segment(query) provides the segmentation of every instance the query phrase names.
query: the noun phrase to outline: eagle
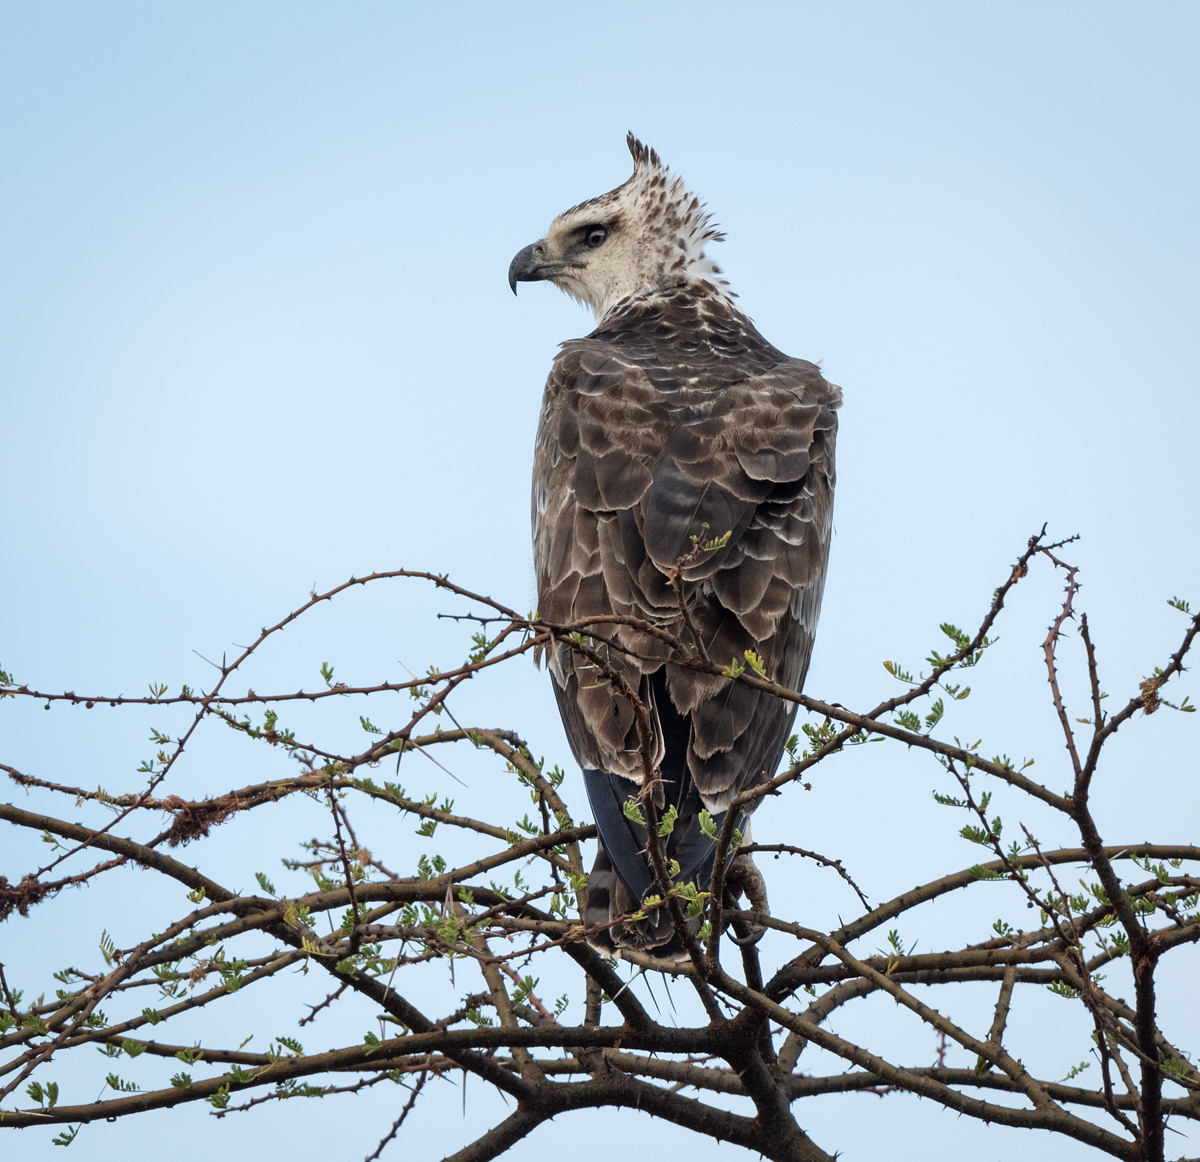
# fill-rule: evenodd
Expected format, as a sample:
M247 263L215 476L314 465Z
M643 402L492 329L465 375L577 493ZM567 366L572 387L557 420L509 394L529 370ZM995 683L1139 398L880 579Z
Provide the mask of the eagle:
M674 827L662 841L675 881L707 892L713 877L717 829L738 794L775 773L789 737L797 706L718 672L749 664L785 688L800 690L809 664L827 570L835 480L834 449L841 392L812 362L789 357L768 342L739 307L704 246L723 239L703 204L654 152L629 133L634 173L622 186L560 213L544 237L519 251L509 267L509 284L546 280L593 310L598 325L588 336L563 343L546 382L536 437L532 494L532 522L539 619L559 627L591 621L577 645L563 634L545 653L566 736L582 774L599 833L595 863L588 880L584 918L590 942L612 955L628 949L678 956L682 945L666 906L641 908L644 897L662 894L651 863L639 795L647 792ZM650 788L641 742L649 736Z

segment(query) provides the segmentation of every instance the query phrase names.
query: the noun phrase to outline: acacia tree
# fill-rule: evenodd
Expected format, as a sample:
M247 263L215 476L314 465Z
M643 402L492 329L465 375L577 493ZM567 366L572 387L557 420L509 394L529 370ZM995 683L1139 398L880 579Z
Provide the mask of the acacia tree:
M660 842L674 824L645 792L625 808L647 826L659 891L643 907L668 909L687 951L678 962L627 952L640 977L632 983L590 945L579 919L587 890L583 845L596 834L565 797L563 772L547 768L518 732L457 722L450 701L464 681L551 642L566 642L604 672L639 719L649 785L654 781L644 707L596 651L620 617L557 626L431 574L401 570L354 578L311 599L262 633L203 690L153 688L147 698L30 689L0 670L0 700L190 707L190 723L178 739L154 732L159 751L138 788L120 793L85 789L0 764L14 785L91 810L88 824L2 804L0 821L41 834L55 853L46 865L0 885L0 920L52 906L62 891L136 864L187 889L188 904L167 927L120 949L108 935L46 985L56 999L25 1002L0 969L0 1130L43 1126L69 1146L87 1123L206 1101L218 1117L289 1097L329 1098L383 1084L398 1084L397 1116L370 1158L396 1140L430 1079L462 1072L508 1095L516 1109L452 1159L469 1162L497 1157L547 1118L588 1107L628 1107L778 1160L830 1160L839 1143L816 1144L804 1131L804 1102L840 1092L915 1093L972 1119L1061 1135L1128 1162L1161 1162L1169 1119L1200 1120L1200 1072L1174 1040L1156 990L1160 963L1200 940L1200 848L1101 835L1093 807L1100 756L1116 732L1164 706L1190 712L1189 700L1167 701L1162 689L1181 672L1200 625L1183 600L1171 602L1189 619L1178 648L1112 713L1106 711L1087 615L1077 615L1078 572L1042 534L1032 537L971 633L943 624L949 644L919 676L886 662L901 692L862 713L775 685L756 658L710 659L700 645L633 622L669 645L675 662L742 682L799 705L809 716L779 773L742 794L734 805L793 793L817 765L869 740L924 750L942 766L938 801L965 818L960 834L987 849L985 858L872 906L835 852L743 842L730 809L720 831L708 821L718 872L709 892L675 879ZM354 687L323 667L324 686L288 694L231 693L238 669L295 620L352 588L398 579L433 584L457 601L475 636L462 665L423 677ZM1056 791L1010 760L934 735L948 702L968 695L959 673L984 661L1008 596L1035 565L1059 571L1066 589L1043 644L1050 695L1067 750L1070 786ZM312 889L288 896L259 874L260 895L236 894L202 856L213 827L245 812L265 813L300 795L322 811L327 831L288 866L312 877ZM311 1053L292 1037L274 1037L264 1053L222 1043L179 1044L170 1037L171 1021L271 990L297 965L321 981L301 1026L320 1014L343 1030L344 1045ZM455 812L452 801L412 795L377 771L383 760L418 751L435 759L453 746L494 752L526 807L519 823ZM171 776L199 732L214 725L291 755L296 771L195 801L169 793ZM828 932L771 912L754 853L819 862L857 892L862 912ZM1009 1029L1009 1016L1034 990L1048 988L1085 1014L1091 1034L1081 1064L1059 1081L1030 1072ZM901 940L896 921L948 893L984 893L997 880L1013 884L1034 926L1001 920L988 928L978 907L955 950L917 954ZM340 753L283 726L289 705L407 691L415 699L409 720L386 730L361 717L371 743L358 753ZM974 1068L919 1064L919 1036L907 1061L830 1031L830 1016L871 996L891 998L915 1024L975 1058ZM412 816L426 839L440 827L467 835L471 857L457 866L424 852L413 865L408 832L387 852L366 850L355 823L382 804ZM1043 845L1025 828L1004 840L988 786L1002 785L1054 811L1070 837L1068 846ZM1069 714L1060 683L1058 645L1069 622L1078 626L1091 705L1085 718ZM65 1056L102 1051L105 1098L71 1104L53 1079ZM670 1024L644 1004L642 984L673 980L693 995ZM996 990L987 1029L948 1016L956 998L979 985ZM121 1060L145 1056L178 1071L161 1088L144 1088L117 1073ZM380 1032L350 1035L336 1012L357 996L381 1013ZM1134 999L1116 997L1100 971L1128 957ZM441 965L445 1011L428 1011L428 971ZM559 1002L548 1001L541 979L569 982ZM1074 864L1086 869L1077 894L1064 874ZM886 952L865 951L886 930Z

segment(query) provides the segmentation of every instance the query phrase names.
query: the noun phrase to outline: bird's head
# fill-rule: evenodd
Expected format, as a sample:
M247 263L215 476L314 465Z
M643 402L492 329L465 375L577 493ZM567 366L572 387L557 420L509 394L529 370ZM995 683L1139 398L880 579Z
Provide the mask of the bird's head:
M705 243L724 239L712 225L704 206L679 177L671 175L656 153L629 134L626 139L634 161L634 174L618 188L567 210L553 221L545 237L518 252L509 267L509 282L515 294L518 281L550 281L575 299L590 306L599 321L620 301L638 294L650 294L691 282L703 283L722 294L726 285L716 264L704 255Z

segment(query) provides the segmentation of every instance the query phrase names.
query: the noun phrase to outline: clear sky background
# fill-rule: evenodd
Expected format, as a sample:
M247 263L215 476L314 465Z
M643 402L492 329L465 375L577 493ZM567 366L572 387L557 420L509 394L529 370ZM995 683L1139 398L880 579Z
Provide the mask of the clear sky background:
M1197 526L1200 12L1192 3L460 4L8 4L0 15L0 664L20 681L50 689L141 692L149 681L206 685L205 663L300 603L310 589L374 569L428 567L524 609L534 605L528 526L529 468L542 383L558 342L591 330L590 316L546 285L508 291L507 262L563 208L621 183L631 168L622 137L632 128L704 197L730 238L714 253L765 336L844 386L834 550L808 691L862 708L891 693L882 658L919 667L943 619L973 627L1031 531L1073 534L1107 685L1118 704L1176 644L1184 623L1164 599L1200 596ZM797 842L842 856L874 898L977 860L929 798L938 768L883 746L865 748L756 821L756 838ZM152 1158L165 1134L176 1159L291 1151L361 1159L392 1119L399 1090L344 1102L295 1102L217 1121L203 1108L86 1129L74 1148L92 1160ZM313 685L322 660L352 681L393 677L462 655L463 632L431 620L446 602L400 586L351 597L284 640L246 679L259 690ZM1058 590L1047 576L1033 578L947 733L985 738L984 750L1034 756L1050 786L1067 783L1037 654ZM1197 840L1196 722L1166 713L1121 737L1105 776L1101 824L1111 842ZM967 1122L916 1099L856 1096L796 1109L821 1146L852 1159L929 1157L931 1140L983 1157L1077 1158L1082 1150ZM5 704L0 709L0 758L44 778L131 790L150 726L174 731L182 718ZM62 898L75 937L54 926L51 910L0 928L0 960L60 966L94 948L101 926L131 938L169 905L131 871L120 884ZM563 1117L512 1152L520 1160L567 1148L581 1162L629 1149L635 1129L649 1148L707 1159L739 1153L625 1113ZM520 729L550 761L569 762L544 677L523 663L462 696L461 715ZM448 1085L393 1155L437 1159L505 1112L476 1087L466 1117ZM239 820L193 856L270 873L317 824L299 808L266 834ZM169 790L210 795L278 771L250 748L215 736L198 744ZM822 924L853 903L819 871L771 868L778 910ZM1087 1055L1086 1030L1060 1021L1052 999L1019 1018L1062 1074ZM510 795L492 765L468 773L469 793L414 766L412 780L482 810ZM949 904L907 934L927 949L966 939ZM407 821L379 818L373 844L410 864L420 849ZM0 874L18 878L45 850L0 850ZM46 1134L23 1132L14 1157L57 1158ZM313 1046L358 1040L333 1024L307 1030ZM353 740L362 706L321 724ZM1177 1038L1200 1037L1194 1002ZM1182 976L1165 1002L1187 1010Z

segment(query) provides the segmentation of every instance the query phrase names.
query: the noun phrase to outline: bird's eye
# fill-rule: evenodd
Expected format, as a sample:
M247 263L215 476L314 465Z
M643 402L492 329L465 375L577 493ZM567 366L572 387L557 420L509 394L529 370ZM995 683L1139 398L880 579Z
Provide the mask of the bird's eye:
M606 227L597 225L588 228L585 237L586 245L590 248L595 248L600 246L607 238L609 233Z

